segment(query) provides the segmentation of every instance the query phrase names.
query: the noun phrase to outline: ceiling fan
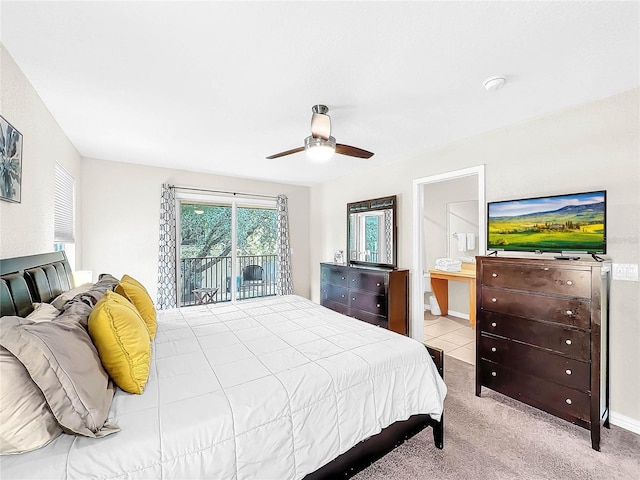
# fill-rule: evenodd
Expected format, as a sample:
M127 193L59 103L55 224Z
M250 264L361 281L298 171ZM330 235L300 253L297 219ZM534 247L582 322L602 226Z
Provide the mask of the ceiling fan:
M307 154L311 160L318 161L325 161L330 159L334 153L361 158L370 158L374 153L352 146L336 143L335 138L331 136L331 122L330 117L327 113L329 108L324 105L316 105L312 107L311 136L305 138L303 147L296 148L282 152L266 157L268 159L272 159L288 155L306 150Z

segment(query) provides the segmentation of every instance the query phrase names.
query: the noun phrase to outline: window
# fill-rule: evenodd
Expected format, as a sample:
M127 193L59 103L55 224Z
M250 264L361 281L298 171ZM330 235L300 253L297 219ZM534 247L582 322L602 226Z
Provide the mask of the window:
M75 259L74 209L75 211L74 197L75 183L74 179L63 167L56 163L55 166L55 184L54 207L54 251L64 250L67 254L70 265L73 270Z

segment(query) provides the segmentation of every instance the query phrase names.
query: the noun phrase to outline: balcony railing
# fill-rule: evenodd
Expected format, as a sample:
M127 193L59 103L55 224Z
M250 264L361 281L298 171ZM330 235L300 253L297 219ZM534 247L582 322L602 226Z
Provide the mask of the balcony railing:
M237 256L237 265L235 279L232 279L232 257L208 257L184 258L180 259L181 306L186 306L198 304L197 298L193 290L201 288L217 288L216 302L232 301L232 289L235 289L236 300L276 295L277 255L250 255L248 256Z

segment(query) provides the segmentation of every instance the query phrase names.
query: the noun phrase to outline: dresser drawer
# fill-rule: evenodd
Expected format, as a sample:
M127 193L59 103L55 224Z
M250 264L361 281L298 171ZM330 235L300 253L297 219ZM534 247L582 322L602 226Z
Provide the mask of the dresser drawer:
M345 315L349 315L349 309L348 305L343 304L334 302L330 300L322 299L321 301L321 305L326 307L334 311Z
M481 358L517 369L521 372L563 385L568 387L586 392L590 390L590 364L521 343L515 342L499 337L480 335L479 351Z
M368 312L352 308L350 310L350 315L353 317L368 323L387 329L389 328L388 320L386 317L373 314Z
M591 336L589 331L572 329L556 324L545 323L520 317L510 316L482 310L478 315L477 324L478 331L498 335L558 352L583 361L590 361L591 349Z
M346 287L347 285L347 280L348 272L346 267L322 265L321 268L321 282L325 282Z
M481 280L483 285L497 287L541 293L549 293L568 296L589 298L591 294L591 271L555 268L539 266L531 266L500 264L493 264L489 262L484 262L482 270L482 276Z
M354 289L363 290L372 293L384 294L386 289L387 275L386 273L371 271L365 269L357 270L352 268L349 272L348 280L349 288Z
M375 315L386 316L387 311L386 306L386 297L383 295L378 295L350 290L349 292L350 302L350 306L354 308L375 314Z
M326 299L331 301L348 305L349 301L349 296L347 288L328 283L324 283L321 285L322 299Z
M510 368L490 362L486 360L481 360L481 378L482 384L496 391L570 421L577 419L581 420L586 425L590 424L590 397L588 393L583 392L510 369Z
M591 320L590 301L583 299L546 296L493 288L482 287L481 308L488 311L559 323L589 329Z

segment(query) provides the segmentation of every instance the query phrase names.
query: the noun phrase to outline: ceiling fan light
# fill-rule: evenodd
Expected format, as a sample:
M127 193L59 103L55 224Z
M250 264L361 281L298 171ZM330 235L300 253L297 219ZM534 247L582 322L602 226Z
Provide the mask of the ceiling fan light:
M310 136L305 139L305 150L310 160L316 162L325 162L332 158L335 152L336 144L335 138L331 136L327 140Z

